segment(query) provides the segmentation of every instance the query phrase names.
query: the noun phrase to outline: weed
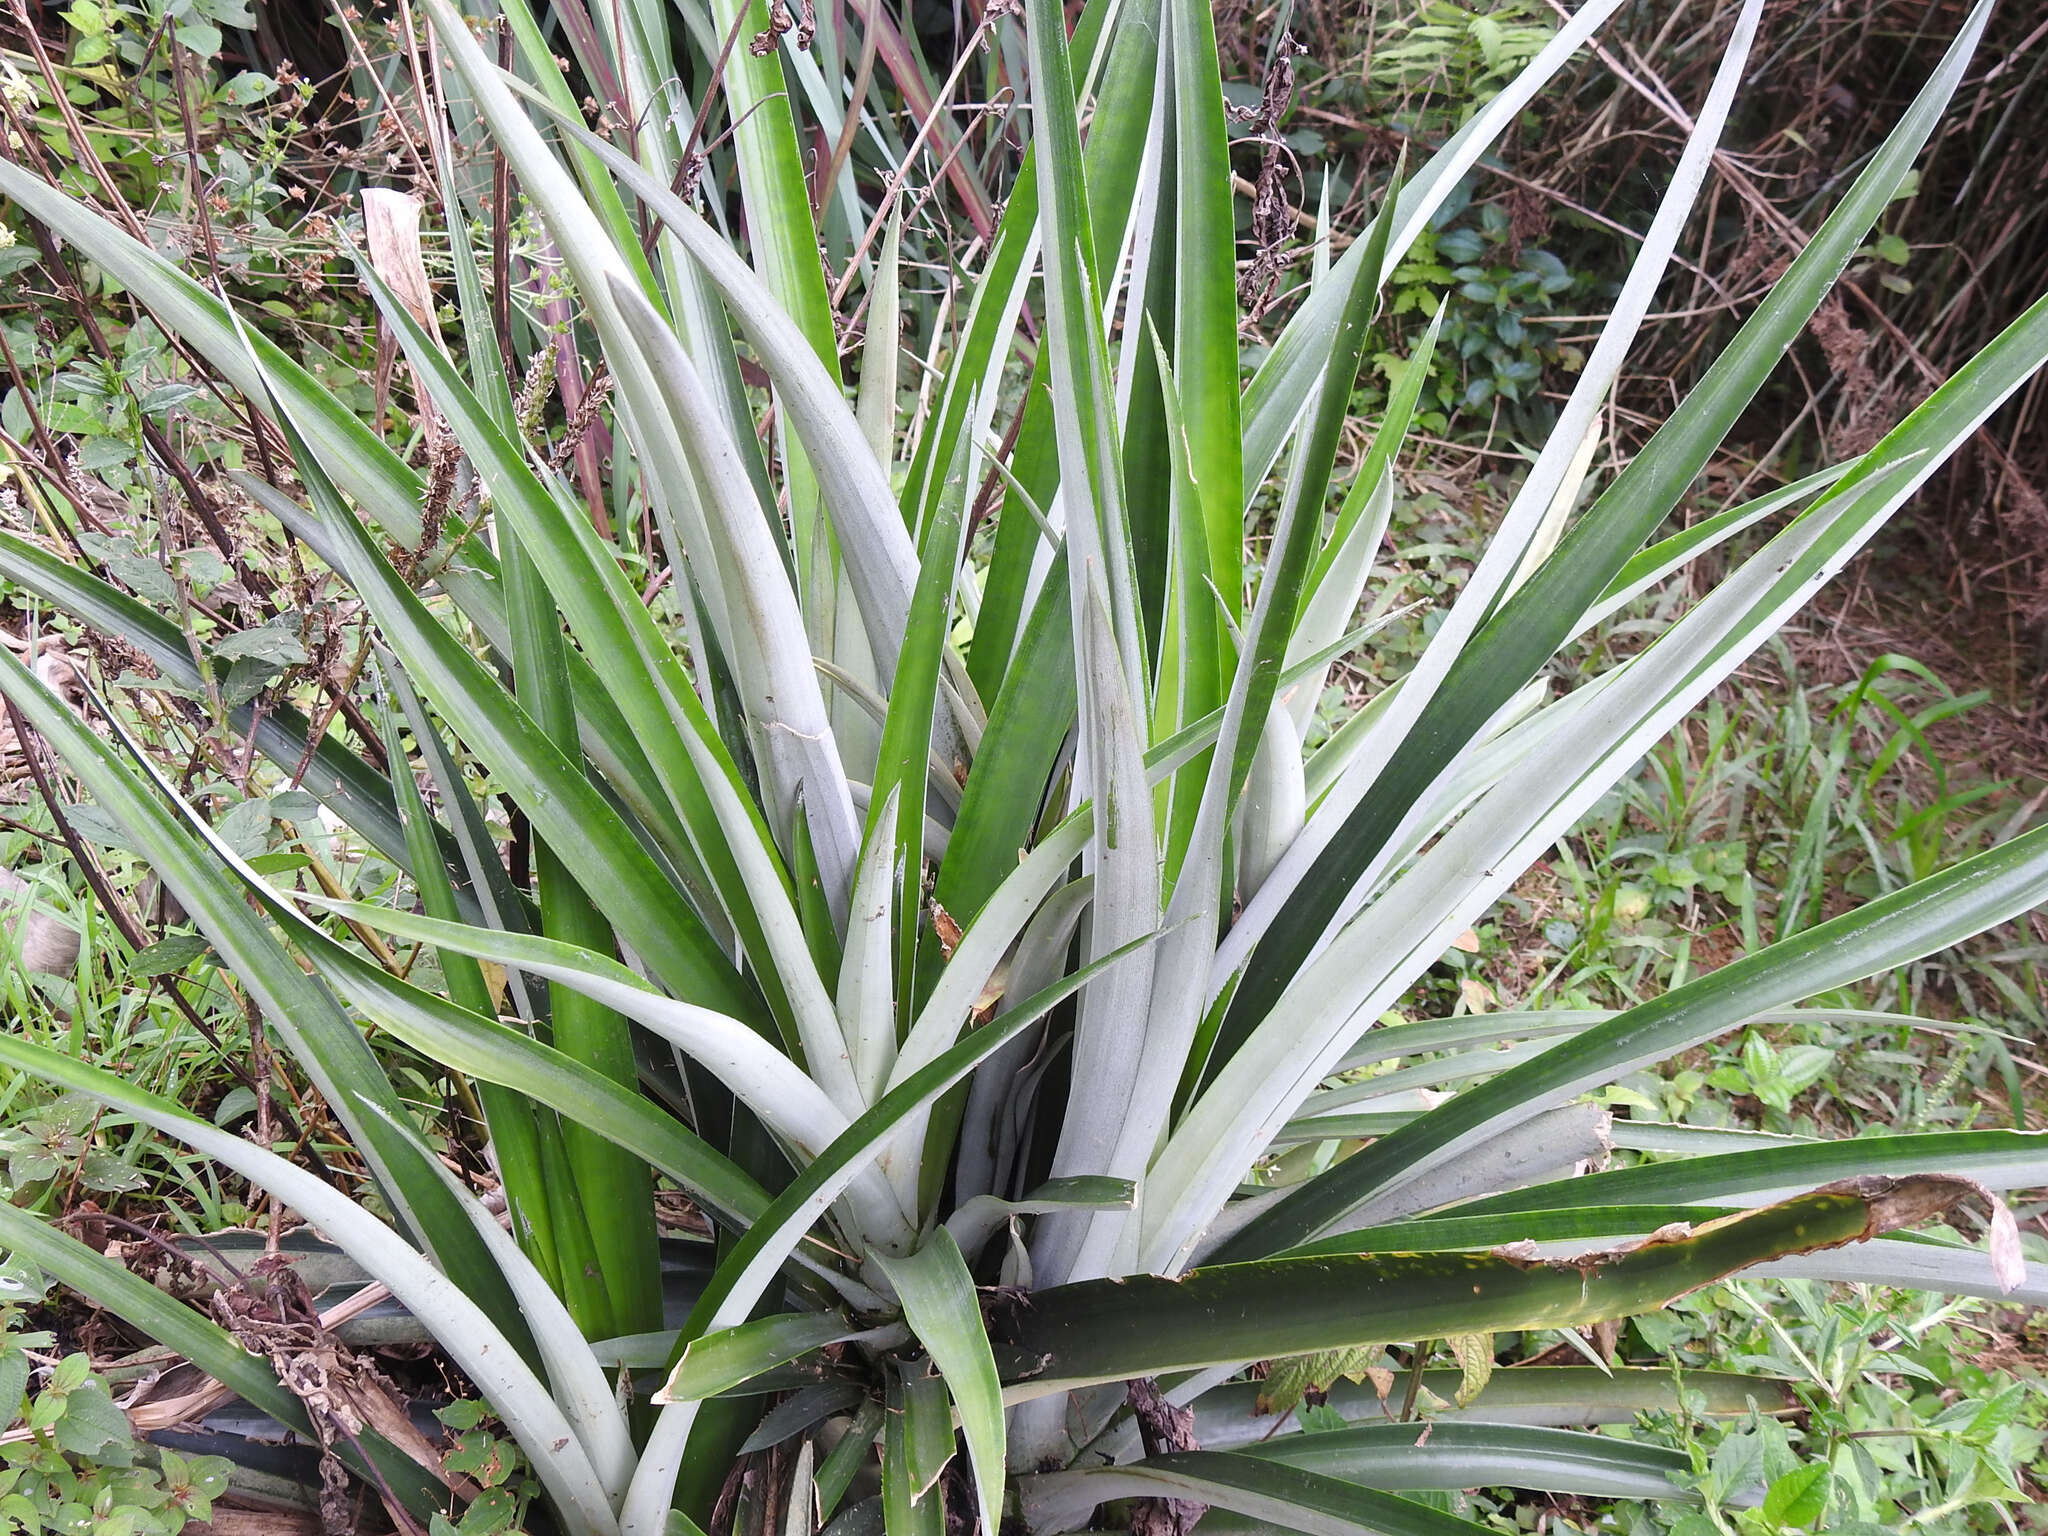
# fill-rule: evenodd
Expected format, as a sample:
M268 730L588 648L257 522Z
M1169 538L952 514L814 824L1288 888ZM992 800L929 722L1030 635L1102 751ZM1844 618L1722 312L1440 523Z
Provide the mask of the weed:
M227 1486L230 1464L217 1456L186 1458L168 1450L144 1452L109 1388L82 1352L53 1353L55 1338L48 1332L22 1331L23 1304L41 1296L40 1278L17 1264L0 1277L9 1298L0 1304L0 1401L7 1427L0 1437L0 1531L18 1536L176 1536L194 1521L204 1521Z
M528 1473L518 1447L491 1418L485 1405L472 1400L460 1400L436 1409L436 1417L449 1432L453 1444L441 1463L447 1474L472 1480L481 1490L463 1509L458 1520L437 1513L432 1518L429 1536L523 1536L519 1528L538 1490Z
M1772 1536L1792 1528L1865 1536L1904 1529L1964 1532L2013 1530L2031 1478L2039 1475L2048 1400L2036 1374L2013 1380L1996 1360L2007 1320L1985 1303L1938 1299L1869 1287L1830 1287L1794 1280L1726 1283L1628 1326L1626 1341L1691 1370L1732 1363L1792 1381L1802 1412L1791 1421L1762 1416L1719 1426L1667 1415L1650 1415L1639 1434L1686 1449L1707 1502L1701 1511L1634 1505L1617 1523L1632 1536Z
M1508 213L1496 202L1479 203L1469 222L1455 197L1437 228L1423 233L1391 276L1390 318L1420 317L1395 334L1411 346L1423 319L1445 316L1417 420L1428 432L1444 434L1454 426L1481 431L1505 407L1504 421L1516 441L1540 441L1555 418L1555 408L1539 391L1549 369L1572 374L1585 360L1578 348L1559 344L1556 330L1540 323L1541 318L1591 298L1600 284L1592 274L1572 271L1551 250L1515 243ZM1410 362L1406 345L1399 351L1382 348L1373 354L1373 367L1391 391Z

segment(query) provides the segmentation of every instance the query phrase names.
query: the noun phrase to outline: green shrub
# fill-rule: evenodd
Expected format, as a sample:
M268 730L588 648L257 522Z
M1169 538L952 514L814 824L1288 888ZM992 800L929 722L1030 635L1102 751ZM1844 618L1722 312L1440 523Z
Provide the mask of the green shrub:
M1064 1531L1130 1499L1195 1502L1289 1529L1470 1530L1419 1500L1482 1483L1692 1499L1684 1458L1560 1428L1682 1403L1654 1366L1602 1380L1490 1370L1499 1340L1635 1315L1752 1265L1824 1279L2041 1294L1994 1196L1988 1250L1907 1236L1989 1190L2048 1181L2039 1138L1992 1131L1747 1146L1614 1117L1590 1098L1636 1070L2012 918L2048 893L2048 827L2022 833L1625 1011L1373 1024L1546 848L1807 600L2048 356L2045 299L1860 458L1658 541L1655 535L1889 203L1968 65L1986 8L1702 384L1581 513L1585 443L1706 176L1762 6L1750 3L1603 337L1489 546L1400 679L1306 756L1303 741L1332 660L1371 638L1351 629L1392 504L1392 472L1442 332L1427 331L1341 497L1337 453L1383 287L1487 145L1614 7L1589 4L1412 179L1383 187L1373 228L1322 276L1248 382L1241 379L1228 147L1209 9L1195 0L1130 0L1068 32L1053 0L999 22L1029 68L1033 143L908 422L899 408L900 226L878 218L857 392L846 389L785 70L772 33L729 53L723 80L747 256L673 190L696 176L658 6L575 42L627 106L634 148L589 131L540 31L515 3L509 76L445 0L425 0L454 113L426 136L455 229L479 206L463 174L499 155L555 247L575 315L493 311L490 272L453 239L454 334L398 242L361 268L417 385L411 441L396 448L208 291L76 200L5 164L0 190L111 276L277 423L296 475L236 483L339 576L382 700L379 747L220 691L253 641L136 599L13 534L0 539L8 580L139 649L204 711L182 728L238 732L374 852L339 899L263 857L277 801L216 827L110 716L105 738L4 660L0 686L180 900L368 1164L368 1186L343 1188L96 1067L5 1037L0 1062L106 1103L241 1175L323 1231L418 1315L503 1421L565 1532L646 1536L710 1521L728 1485L799 1530L841 1506L902 1536L968 1521ZM0 1236L282 1417L298 1406L218 1329L21 1212L0 1205ZM1544 671L1588 627L1735 531L1785 511L1781 529L1636 655L1553 700ZM1349 1428L1270 1436L1250 1363L1285 1359L1299 1390L1371 1371L1391 1343L1446 1410L1424 1435L1366 1391L1328 1394ZM509 1235L434 1154L402 1089L422 1069L474 1086L508 1207ZM682 1327L665 1334L657 1179L714 1228ZM1509 1044L1453 1097L1380 1095L1363 1069L1464 1043ZM546 379L563 344L613 390L609 477L575 412L552 427ZM1036 338L1013 451L992 456L994 412L1021 339ZM349 1454L423 1509L419 1474L369 1434ZM1003 489L987 570L961 578L984 481ZM1253 586L1245 509L1277 471L1283 490ZM499 858L507 801L532 839L530 885ZM798 1385L782 1446L768 1449L760 1397ZM410 976L373 934L435 949L440 971ZM1581 1174L1625 1133L1660 1160ZM659 1371L658 1413L623 1400L639 1361ZM1520 1423L1447 1420L1513 1393ZM1750 1384L1718 1382L1718 1412L1745 1410ZM1781 1524L1811 1491L1771 1481Z
M232 1465L219 1457L186 1458L167 1450L150 1453L154 1465L137 1462L140 1449L126 1417L84 1353L65 1353L46 1369L37 1367L55 1342L51 1333L21 1331L22 1308L18 1299L0 1303L0 1402L7 1403L5 1436L0 1441L0 1531L23 1536L177 1536L193 1521L204 1521L227 1484ZM0 1280L19 1299L34 1292L22 1270L14 1269Z

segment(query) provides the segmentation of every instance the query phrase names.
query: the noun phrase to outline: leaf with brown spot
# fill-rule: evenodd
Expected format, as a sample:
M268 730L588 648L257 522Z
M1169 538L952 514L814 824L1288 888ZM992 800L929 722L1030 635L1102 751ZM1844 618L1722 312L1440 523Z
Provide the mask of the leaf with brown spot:
M1493 1332L1576 1327L1656 1309L1696 1289L1769 1259L1841 1246L1934 1220L1977 1191L1969 1180L1931 1175L1902 1178L1868 1176L1844 1180L1773 1205L1692 1226L1677 1223L1648 1237L1564 1259L1544 1258L1525 1247L1473 1252L1318 1254L1209 1267L1175 1279L1144 1275L1058 1287L1035 1293L1031 1305L991 1319L992 1339L1007 1380L1047 1391L1239 1361L1311 1354L1375 1344Z

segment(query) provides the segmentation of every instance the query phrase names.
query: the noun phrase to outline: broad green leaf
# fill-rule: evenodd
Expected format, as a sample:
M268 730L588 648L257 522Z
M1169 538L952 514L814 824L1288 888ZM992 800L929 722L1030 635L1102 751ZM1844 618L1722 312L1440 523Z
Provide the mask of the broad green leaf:
M878 1254L876 1261L903 1304L905 1319L939 1370L958 1411L969 1451L983 1531L999 1530L1003 1513L1006 1431L1001 1385L982 1322L979 1295L954 1237L942 1226L914 1253L900 1259Z
M767 0L709 0L708 9L719 39L737 30L743 42L727 54L720 84L733 127L732 133L754 259L786 313L799 325L823 364L837 374L837 343L825 281L789 89L777 49L758 55L749 44L772 25Z
M1155 334L1152 339L1168 474L1165 493L1170 524L1167 534L1168 576L1161 599L1161 629L1153 705L1153 738L1168 737L1185 721L1215 714L1219 736L1224 729L1226 678L1234 657L1234 643L1224 634L1217 605L1220 592L1212 576L1200 489L1193 479L1192 451L1176 378ZM1214 755L1198 751L1173 770L1162 805L1164 878L1169 890L1177 889L1199 817ZM1218 878L1217 860L1208 859L1199 878Z
M1815 1462L1803 1465L1773 1481L1765 1495L1761 1509L1764 1518L1773 1528L1794 1527L1817 1527L1825 1513L1831 1492L1832 1474L1826 1462Z
M885 1409L870 1398L854 1413L852 1425L819 1467L816 1479L820 1518L829 1522L852 1479L865 1467L884 1428Z
M1783 1190L1863 1173L1888 1174L1909 1170L1962 1176L1994 1189L2030 1188L2048 1183L2048 1133L1993 1130L1884 1135L1774 1147L1653 1163L1493 1196L1458 1208L1459 1216L1483 1217L1572 1206L1606 1211L1618 1206L1723 1203L1770 1196Z
M928 1490L920 1485L921 1460L939 1454L939 1471L951 1446L950 1424L942 1387L935 1403L928 1390L913 1395L910 1383L898 1372L890 1372L882 1454L882 1503L886 1536L941 1536L946 1525L943 1492L921 1498ZM933 1444L940 1419L947 1419L945 1441Z
M1417 1446L1418 1430L1414 1424L1387 1423L1316 1433L1282 1435L1243 1449L1242 1454L1392 1491L1455 1491L1479 1487L1502 1486L1590 1497L1692 1501L1699 1497L1674 1478L1690 1473L1690 1461L1680 1451L1559 1429L1449 1419L1431 1423L1426 1444Z
M1865 1240L1903 1224L1929 1221L1965 1195L1967 1183L1935 1177L1893 1180L1875 1176L1843 1183L1692 1231L1586 1261L1524 1259L1503 1253L1398 1254L1267 1260L1197 1269L1177 1279L1142 1275L1041 1290L995 1319L990 1330L1014 1403L1098 1382L1353 1346L1481 1332L1569 1327L1654 1309L1695 1288L1769 1258Z
M1170 0L1166 8L1171 55L1171 147L1175 156L1173 260L1175 306L1171 358L1190 450L1190 471L1199 491L1208 569L1228 614L1235 619L1243 597L1243 500L1248 491L1240 413L1237 285L1237 229L1224 103L1212 8L1201 0ZM1226 667L1231 657L1223 650L1218 661Z
M1051 396L1044 379L1050 359L1041 351L1034 362L1014 424L1015 440L1004 477L1009 490L996 517L996 531L969 653L969 670L983 698L993 696L1018 676L1017 631L1032 605L1045 602L1036 567L1042 545L1058 541L1057 556L1065 549L1034 512L1052 498L1058 487L1057 449L1052 428ZM1059 606L1064 614L1066 599L1062 591Z
M1142 694L1143 651L1108 372L1098 304L1100 264L1094 243L1070 52L1063 13L1053 0L1028 0L1026 12L1039 199L1039 230L1043 259L1053 413L1070 561L1072 616L1079 649L1099 589L1130 707ZM1085 687L1082 705L1083 733L1094 730Z
M690 1340L662 1389L669 1398L679 1401L706 1398L743 1385L770 1370L820 1348L858 1336L862 1330L849 1325L844 1316L825 1312L784 1313L757 1319Z
M1689 1406L1707 1416L1744 1416L1753 1405L1765 1413L1789 1413L1798 1406L1788 1381L1715 1370L1675 1373L1662 1367L1616 1367L1606 1373L1589 1366L1537 1367L1496 1372L1481 1395L1466 1409L1439 1409L1431 1419L1442 1428L1466 1418L1490 1426L1530 1425L1554 1427L1632 1423L1644 1411L1677 1412ZM1221 1450L1264 1442L1276 1430L1273 1415L1259 1411L1260 1382L1235 1382L1203 1392L1192 1404L1196 1440L1207 1449ZM1364 1424L1399 1424L1400 1393L1383 1402L1373 1387L1339 1380L1326 1392L1325 1403L1347 1421ZM1448 1404L1460 1383L1460 1371L1424 1370L1418 1390Z
M1055 556L1017 648L1015 661L1003 676L976 761L964 788L953 832L937 876L934 897L962 925L970 923L1002 880L1014 870L1019 852L1028 845L1042 808L1052 771L1075 719L1076 697L1073 632L1067 591L1068 563L1064 547Z
M954 1456L956 1446L950 1401L943 1379L910 1365L902 1370L907 1487L922 1516L928 1503L942 1514L944 1505L943 1493L936 1493L940 1479Z
M1227 824L1268 733L1276 731L1272 708L1320 534L1324 501L1378 295L1399 189L1398 170L1367 237L1364 259L1355 267L1318 389L1310 431L1298 440L1253 611L1249 621L1190 843L1195 898L1207 905L1217 878ZM1250 815L1245 868L1257 878L1239 880L1241 894L1249 898L1299 830L1275 803L1298 781L1299 747L1290 730L1267 751L1267 772ZM1185 1034L1193 1036L1192 1017Z
M920 534L920 567L883 728L877 762L875 802L864 836L871 841L877 836L884 808L894 800L895 889L893 902L895 1018L909 1020L920 992L916 977L925 883L925 826L929 765L934 746L933 711L942 707L941 688L956 576L964 553L965 507L964 461L948 466L947 479Z

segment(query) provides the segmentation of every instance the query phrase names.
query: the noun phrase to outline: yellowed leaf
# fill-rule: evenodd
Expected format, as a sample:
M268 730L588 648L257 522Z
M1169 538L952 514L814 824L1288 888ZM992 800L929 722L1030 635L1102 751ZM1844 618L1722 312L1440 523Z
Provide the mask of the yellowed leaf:
M1494 1365L1493 1335L1488 1333L1452 1336L1446 1340L1460 1367L1461 1382L1456 1394L1456 1406L1461 1409L1469 1405L1480 1393L1490 1379Z

